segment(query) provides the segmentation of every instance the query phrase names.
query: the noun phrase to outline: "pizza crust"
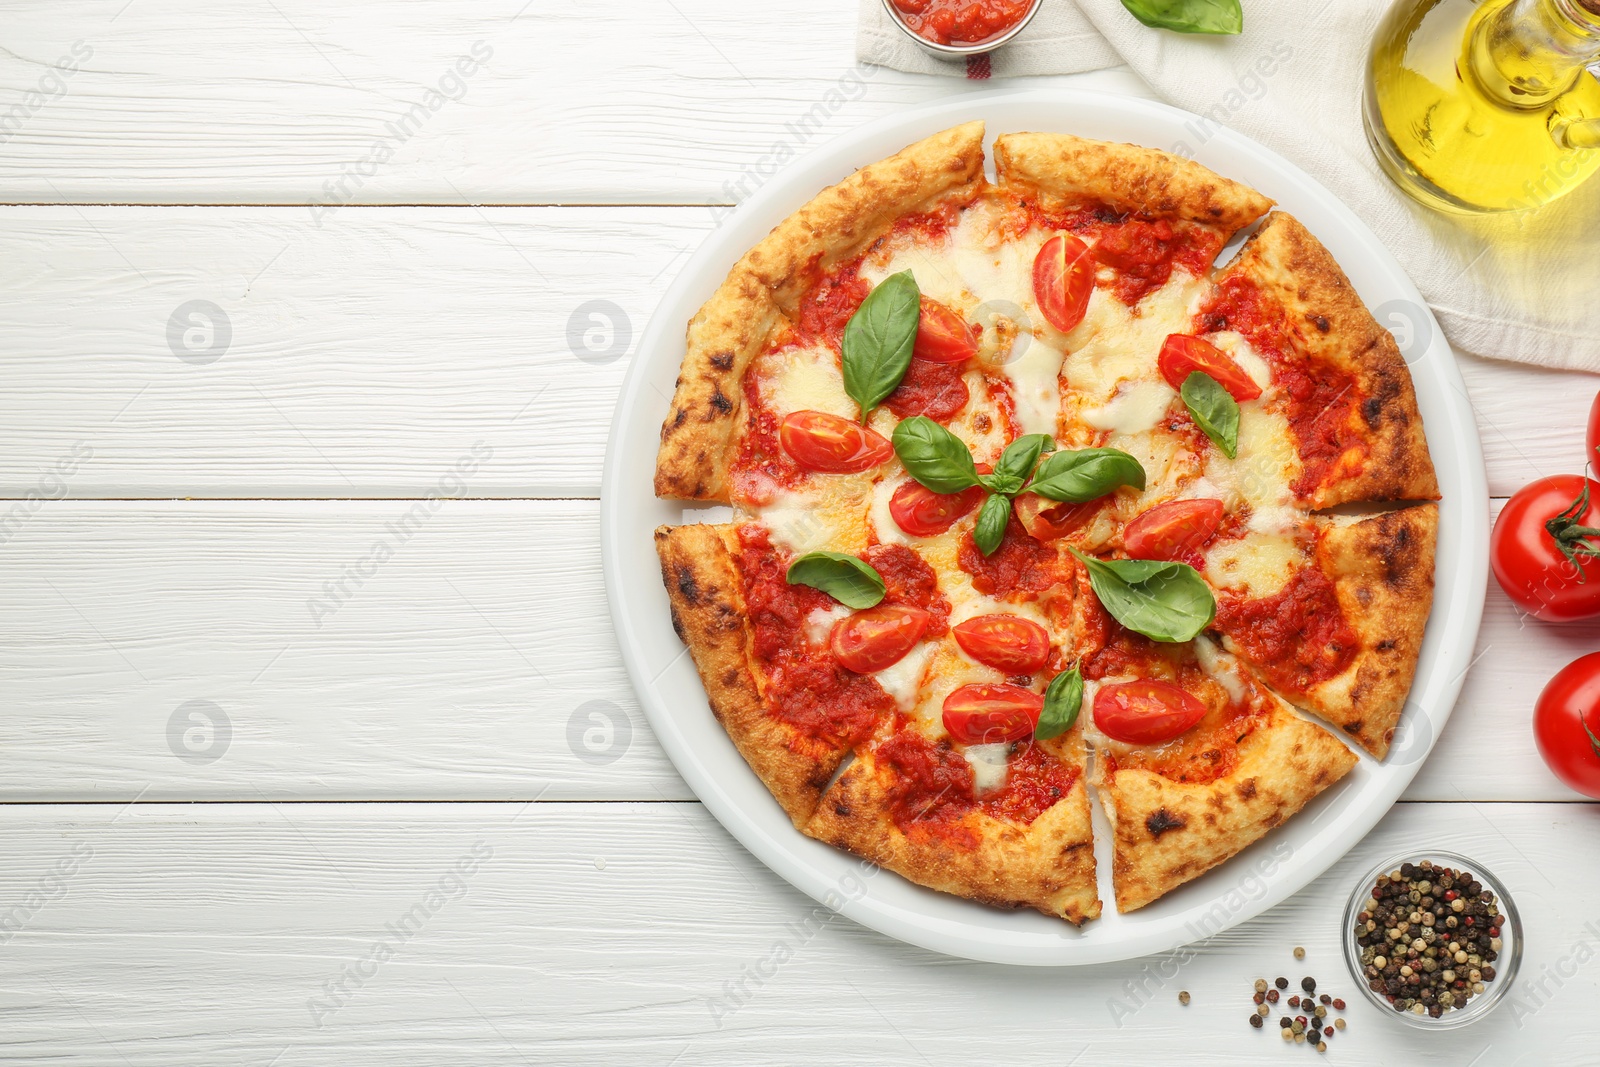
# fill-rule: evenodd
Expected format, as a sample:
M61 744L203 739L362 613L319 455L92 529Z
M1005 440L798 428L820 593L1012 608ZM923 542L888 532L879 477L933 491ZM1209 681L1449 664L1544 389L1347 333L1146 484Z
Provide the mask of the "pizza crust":
M1265 719L1240 745L1240 762L1231 774L1205 784L1176 783L1147 770L1128 768L1105 774L1105 760L1096 758L1096 791L1113 831L1113 880L1117 910L1123 914L1140 908L1237 854L1349 772L1358 757L1324 731L1276 705L1268 708Z
M814 817L803 829L809 836L849 851L926 887L1003 908L1033 908L1078 924L1101 915L1096 885L1093 843L1081 736L1075 730L1052 749L1081 770L1070 790L1026 827L976 810L968 812L958 825L976 841L968 845L936 833L905 834L890 817L889 774L874 762L871 746L864 747L823 797Z
M931 208L942 198L966 196L983 181L983 122L972 122L941 132L863 169L824 191L778 225L734 266L721 286L689 322L685 355L663 429L655 476L655 492L660 498L728 501L726 475L742 407L742 382L748 365L795 308L809 276L859 254L904 215Z
M815 809L820 795L849 752L810 738L765 712L750 655L751 627L743 598L743 586L735 563L736 535L733 527L690 525L656 529L655 540L669 599L674 629L689 649L706 690L711 709L747 763L777 799L797 827L803 827Z
M1438 499L1439 489L1425 438L1411 376L1392 334L1377 323L1331 254L1298 220L1282 212L1273 212L1218 277L1239 273L1252 280L1285 307L1300 353L1352 373L1363 399L1353 415L1359 422L1351 428L1370 445L1368 453L1352 468L1336 474L1312 491L1305 503L1314 510L1349 502Z
M1015 133L998 136L994 148L1000 186L1037 196L1047 211L1073 207L1088 201L1104 203L1120 211L1146 216L1183 219L1212 226L1230 235L1255 221L1271 208L1273 201L1247 186L1222 177L1199 164L1156 149L1084 139L1065 134Z

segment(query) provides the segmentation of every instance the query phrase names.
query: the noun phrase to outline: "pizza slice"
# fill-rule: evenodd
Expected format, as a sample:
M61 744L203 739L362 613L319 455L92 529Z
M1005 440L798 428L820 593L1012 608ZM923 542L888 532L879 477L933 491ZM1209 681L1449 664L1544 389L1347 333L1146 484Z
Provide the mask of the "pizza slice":
M1108 617L1086 589L1081 668L1086 680L1082 720L1095 753L1093 783L1113 830L1113 881L1118 912L1134 911L1237 854L1345 775L1358 761L1352 752L1323 730L1299 718L1233 657L1204 635L1183 644L1162 644L1132 633Z
M799 827L811 817L821 793L855 745L872 736L895 712L895 673L859 674L838 664L829 648L833 624L850 612L828 595L809 586L788 584L785 576L790 554L774 548L770 531L757 523L732 526L694 525L658 528L655 537L675 630L693 655L713 711L744 758ZM930 568L901 546L880 546L865 554L886 580L885 604L901 604L927 614L926 625L941 631L948 611Z
M860 855L921 885L1005 908L1029 907L1079 923L1100 915L1081 731L1076 729L1053 740L971 746L955 745L948 736L935 737L923 723L903 716L857 752L856 758L825 793L805 833Z
M1216 278L1215 287L1197 310L1192 333L1259 386L1260 399L1242 402L1237 462L1218 479L1256 506L1288 504L1318 510L1349 502L1434 500L1440 495L1409 373L1392 335L1376 322L1328 251L1294 217L1275 211Z
M1278 527L1252 520L1214 538L1196 564L1217 595L1215 626L1228 647L1289 701L1331 722L1380 760L1385 756L1414 677L1432 598L1438 507L1430 503L1359 516L1308 516Z

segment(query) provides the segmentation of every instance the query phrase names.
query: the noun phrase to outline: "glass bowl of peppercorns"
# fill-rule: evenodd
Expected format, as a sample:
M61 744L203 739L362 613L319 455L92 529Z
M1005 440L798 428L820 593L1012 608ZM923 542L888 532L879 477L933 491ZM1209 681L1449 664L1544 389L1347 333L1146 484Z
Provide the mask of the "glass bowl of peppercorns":
M1522 930L1514 905L1501 882L1475 861L1453 853L1411 851L1376 866L1358 882L1345 911L1343 941L1347 963L1358 985L1378 1008L1413 1025L1430 1029L1460 1027L1488 1013L1512 988L1522 953Z

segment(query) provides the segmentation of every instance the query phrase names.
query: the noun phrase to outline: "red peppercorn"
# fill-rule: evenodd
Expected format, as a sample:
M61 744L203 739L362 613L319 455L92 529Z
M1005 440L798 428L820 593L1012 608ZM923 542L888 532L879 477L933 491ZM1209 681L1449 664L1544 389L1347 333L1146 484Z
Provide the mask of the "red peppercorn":
M1332 1003L1332 1005L1336 1010L1341 1011L1345 1010L1346 1006L1345 1001L1341 998L1335 998Z

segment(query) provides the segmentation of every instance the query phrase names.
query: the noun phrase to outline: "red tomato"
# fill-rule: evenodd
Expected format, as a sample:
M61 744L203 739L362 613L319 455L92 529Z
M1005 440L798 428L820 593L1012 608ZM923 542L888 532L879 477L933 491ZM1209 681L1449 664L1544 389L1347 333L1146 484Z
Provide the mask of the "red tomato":
M1083 320L1093 288L1096 265L1085 243L1071 234L1059 234L1045 243L1036 257L1033 269L1033 282L1035 298L1045 319L1060 332L1068 332Z
M1535 705L1533 721L1536 744L1544 761L1557 778L1571 788L1590 797L1600 798L1600 717L1600 651L1581 657L1560 670L1543 689Z
M1155 744L1176 738L1194 726L1206 713L1205 704L1174 684L1149 679L1102 686L1096 693L1093 710L1095 724L1108 737L1131 744Z
M867 674L882 670L899 661L921 640L931 620L929 613L919 608L895 605L880 605L837 620L831 629L829 645L835 658L842 666L856 673Z
M966 653L980 662L1009 674L1031 674L1045 667L1050 651L1050 637L1043 627L1023 617L1007 614L990 614L969 619L954 627L953 633L957 643Z
M1215 533L1224 515L1225 508L1221 499L1197 498L1171 501L1148 509L1131 521L1123 531L1124 549L1131 558L1145 560L1175 560L1198 551Z
M1159 368L1166 381L1175 389L1180 389L1189 375L1196 371L1205 373L1221 384L1238 403L1258 398L1262 392L1261 387L1230 357L1212 344L1198 337L1173 333L1166 339L1159 357Z
M890 514L895 522L905 533L920 537L935 536L945 532L959 519L973 511L981 502L987 492L980 486L975 486L961 492L952 494L938 494L911 479L896 489L889 503Z
M961 363L977 354L977 342L971 327L949 307L923 295L918 329L913 352L915 358L937 363Z
M781 445L803 469L829 473L856 473L870 469L893 457L893 448L889 441L870 429L848 420L828 413L807 410L791 413L781 421L779 433Z
M1600 563L1587 553L1587 542L1600 547L1600 538L1586 538L1581 531L1600 527L1600 483L1577 475L1555 475L1532 482L1512 496L1494 524L1490 545L1492 570L1508 597L1524 611L1548 622L1572 621L1600 614ZM1571 510L1587 486L1589 497L1581 512ZM1577 562L1562 551L1562 543L1572 551Z
M1103 500L1097 500L1079 504L1053 501L1028 492L1014 499L1013 505L1019 520L1030 535L1036 539L1043 541L1061 538L1081 528L1100 510Z
M1596 453L1600 446L1600 394L1597 394L1591 405L1586 436L1586 447L1585 462L1597 470L1600 470L1600 453Z
M951 693L943 703L943 723L953 739L966 744L983 744L1022 740L1032 735L1043 708L1043 696L1027 689L1007 683L980 683L962 686Z

